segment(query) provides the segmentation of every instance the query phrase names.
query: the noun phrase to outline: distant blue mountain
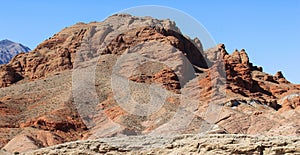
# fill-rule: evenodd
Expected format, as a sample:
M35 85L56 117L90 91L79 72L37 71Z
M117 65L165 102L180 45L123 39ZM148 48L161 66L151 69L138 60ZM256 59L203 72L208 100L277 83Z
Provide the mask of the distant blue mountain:
M27 52L31 51L31 49L19 43L16 43L6 39L1 41L0 42L0 64L5 64L9 62L13 57L19 53L23 52Z

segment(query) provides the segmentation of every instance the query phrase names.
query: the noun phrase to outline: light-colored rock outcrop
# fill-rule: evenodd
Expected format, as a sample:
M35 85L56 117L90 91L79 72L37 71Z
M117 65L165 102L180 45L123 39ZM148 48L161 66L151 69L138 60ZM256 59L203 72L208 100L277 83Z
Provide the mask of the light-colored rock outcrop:
M261 154L265 155L282 154L286 154L295 155L300 154L300 139L295 137L275 137L240 135L176 135L174 136L154 136L150 137L144 136L136 136L116 138L106 138L97 140L79 141L63 144L30 152L24 153L24 155L30 155L47 154L51 155L58 154L62 155L75 154L146 154L197 154L203 155L212 154L210 155L219 154Z

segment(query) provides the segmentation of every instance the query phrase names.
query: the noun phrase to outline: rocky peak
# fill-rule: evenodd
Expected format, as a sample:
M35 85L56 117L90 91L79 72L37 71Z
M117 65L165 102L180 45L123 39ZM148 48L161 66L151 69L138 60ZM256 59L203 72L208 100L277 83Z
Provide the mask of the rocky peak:
M274 80L275 80L280 83L291 83L287 80L286 79L281 71L278 71L274 76Z
M280 71L279 71L273 76L278 79L285 78L283 75L284 74Z
M228 60L228 63L233 64L241 64L247 66L249 66L249 59L248 55L245 50L245 49L240 50L242 51L238 51L237 49L231 54L224 53L225 55L225 57L224 57L227 62Z
M8 63L13 69L11 74L19 74L21 77L31 79L29 80L38 79L59 72L72 69L75 61L75 56L80 61L86 62L100 55L109 54L120 54L130 47L146 41L155 40L160 40L164 43L170 44L184 52L193 64L200 67L205 67L207 66L201 53L201 49L194 44L187 38L183 36L174 21L168 19L164 20L160 20L149 17L136 17L126 14L118 14L111 16L102 22L92 22L88 24L83 23L79 23L64 29L60 32L54 35L37 46L32 52L24 54L20 54ZM13 80L11 81L2 81L2 83L9 83L11 84L16 82L19 80ZM7 85L8 84L3 84L2 87ZM86 43L87 42L92 42L92 44ZM102 47L104 43L106 46Z
M4 46L8 46L14 43L14 42L11 41L7 39L3 39L5 40L1 40L0 43L0 44Z
M65 28L40 44L32 52L18 54L7 64L0 66L0 87L5 87L0 89L0 128L2 137L0 137L0 146L9 151L25 151L80 139L144 134L155 133L171 134L176 133L199 133L199 127L213 126L217 128L206 128L212 133L279 135L299 135L300 123L299 118L299 96L300 86L286 82L281 72L273 76L263 72L261 67L253 66L245 50L237 50L230 54L226 51L224 44L220 44L213 48L203 51L201 41L184 36L171 20L160 20L149 17L136 17L125 14L116 14L101 22L81 23ZM144 105L153 98L158 99L166 96L164 105L154 113L150 115L138 115L122 108L116 100L112 85L118 83L117 87L127 81L135 104ZM127 59L117 72L119 77L116 82L112 82L112 75L120 57L135 52L140 55L157 58L160 62L140 63L139 59ZM157 85L166 90L166 95L154 92L155 98L145 93L150 85ZM179 79L185 76L186 67L191 67L195 69L183 84ZM93 89L83 88L89 78L90 71L94 77ZM81 99L81 94L98 97L94 101ZM181 99L189 99L188 108L181 107ZM79 86L73 84L72 81L79 77ZM133 112L144 113L149 109L139 109ZM166 60L170 60L170 65L162 65ZM79 71L80 76L73 76L75 71ZM223 95L218 95L215 91L222 91ZM212 105L216 105L214 110L208 109ZM95 69L88 64L96 64ZM131 105L132 100L128 100L127 105ZM192 117L185 117L188 112ZM217 73L223 71L227 74ZM77 102L75 96L80 98ZM95 89L95 93L90 91ZM176 128L179 123L180 128Z
M227 85L227 89L235 94L239 94L245 97L249 97L253 99L259 100L260 102L268 105L272 105L272 107L279 107L273 101L278 97L285 91L277 91L278 87L276 85L277 89L268 86L267 82L271 82L277 85L283 84L287 84L289 83L283 76L282 72L278 72L273 76L269 74L263 72L263 67L254 66L250 61L245 49L240 50L240 51L236 49L232 54L227 53L226 49L224 44L219 44L217 48L213 48L214 50L210 49L205 52L216 53L221 53L223 59L226 72ZM288 88L283 88L286 89Z
M29 48L19 43L16 43L7 39L0 41L0 64L5 64L7 63L16 55L23 52L29 52L30 50Z

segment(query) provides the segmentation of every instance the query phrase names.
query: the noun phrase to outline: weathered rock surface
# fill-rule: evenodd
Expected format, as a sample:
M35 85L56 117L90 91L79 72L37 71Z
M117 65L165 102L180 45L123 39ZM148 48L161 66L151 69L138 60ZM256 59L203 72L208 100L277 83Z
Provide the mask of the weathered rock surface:
M245 50L235 51L231 54L226 51L225 45L221 44L213 48L203 51L201 43L198 39L190 39L184 36L171 20L159 20L148 17L136 17L121 14L111 16L102 22L80 23L64 29L39 45L32 52L18 54L8 64L0 66L0 147L10 152L20 152L45 147L76 140L135 135L164 135L209 133L240 134L258 134L270 136L300 136L300 113L299 102L300 86L288 82L280 71L274 76L263 72L262 67L253 66ZM237 136L237 143L242 143L254 140L253 144L248 147L241 145L241 152L258 153L262 151L272 154L271 144L260 138ZM293 143L283 137L286 147L280 143L274 142L274 150L278 152L295 153L294 145L299 145L297 140ZM173 151L194 150L181 136L180 139L185 145L176 147ZM217 153L218 149L224 150L223 146L212 143L213 146L207 148L207 153ZM97 150L101 146L110 148L109 144L93 141L91 145ZM224 141L225 149L231 151L226 153L239 153L234 151L234 146ZM116 94L131 94L131 99L121 97L121 102ZM254 143L259 141L264 143L266 150ZM168 151L163 149L161 153L172 153L172 149ZM71 151L76 143L71 143L69 147ZM82 144L78 149L91 146ZM139 111L135 107L147 107ZM159 101L154 99L160 99L164 101L160 106ZM123 151L113 147L113 151ZM223 144L222 139L215 141ZM195 136L195 145L199 137ZM138 150L129 150L144 154ZM219 137L226 139L226 134ZM160 141L154 139L153 144ZM128 103L122 105L122 100ZM186 138L192 140L191 135ZM119 140L113 137L112 141ZM128 86L128 92L124 85ZM150 59L155 61L145 61Z
M300 139L296 137L285 137L283 136L277 137L255 136L243 135L184 135L162 136L135 136L116 138L105 138L98 140L77 141L63 144L30 152L24 153L24 155L30 155L47 154L51 155L58 154L64 155L71 154L146 154L204 154L253 154L286 154L295 155L300 154Z

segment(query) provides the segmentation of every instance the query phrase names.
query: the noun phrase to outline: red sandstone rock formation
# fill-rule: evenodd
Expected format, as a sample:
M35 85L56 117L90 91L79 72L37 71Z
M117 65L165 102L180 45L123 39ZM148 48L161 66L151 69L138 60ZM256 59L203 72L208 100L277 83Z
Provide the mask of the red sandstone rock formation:
M79 139L116 136L117 135L131 135L146 134L157 129L172 120L181 104L180 95L184 95L184 90L188 91L193 102L186 104L195 104L192 112L195 116L187 128L178 133L196 133L199 126L203 126L207 122L216 124L222 129L222 133L238 133L272 135L299 135L300 124L299 105L300 86L290 83L280 71L274 76L263 72L262 67L253 66L245 50L235 51L231 54L226 51L225 45L221 44L204 52L198 39L191 40L183 36L173 22L166 20L160 20L149 18L140 18L127 15L115 15L102 22L85 24L79 23L63 30L39 45L31 52L17 55L6 65L0 66L0 146L11 151L25 151L17 149L20 144L14 142L21 138L26 148L31 149L48 146ZM125 76L136 60L127 61L129 67L124 67L120 74L131 82L132 91L136 92L134 97L143 104L149 100L146 93L140 95L139 84L161 84L163 88L170 92L164 105L154 114L147 116L137 116L127 111L116 102L111 86L111 76L113 67L120 56L130 50L138 49L138 45L159 42L159 46L153 48L152 56L162 60L171 60L182 63L171 66L157 62L145 63L134 70L130 76ZM98 97L97 105L91 105L87 103L81 103L81 106L94 111L88 111L88 115L77 109L72 93L73 88L71 75L74 68L88 69L89 63L97 63L95 71L95 87ZM213 102L217 104L222 108L216 112L216 119L210 121L206 120L207 107ZM185 59L189 61L194 71L192 76L185 77ZM142 48L137 52L149 56L147 49ZM173 51L174 57L170 58L164 51ZM213 95L219 89L223 92L224 96ZM214 86L225 86L220 89ZM91 40L93 44L85 43ZM112 128L117 129L107 133ZM218 73L223 71L227 74ZM179 80L184 78L184 82Z

